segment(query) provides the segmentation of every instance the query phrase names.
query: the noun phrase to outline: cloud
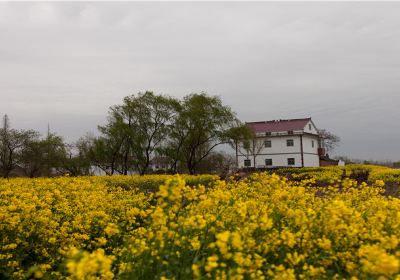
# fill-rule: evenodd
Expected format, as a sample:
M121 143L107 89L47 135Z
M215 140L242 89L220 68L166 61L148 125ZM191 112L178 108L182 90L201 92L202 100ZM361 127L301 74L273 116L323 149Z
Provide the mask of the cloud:
M95 6L93 5L87 5L84 9L80 11L80 16L79 21L81 25L86 26L92 27L98 25L99 21L98 16L98 12Z
M398 51L400 44L400 3L301 3L253 2L209 3L187 2L180 3L80 2L75 3L61 2L14 3L2 2L0 8L0 113L9 112L15 125L27 124L40 127L44 118L57 120L58 131L69 139L76 138L77 133L71 133L73 125L79 132L102 122L109 106L120 102L124 96L143 90L151 90L180 97L188 93L205 90L218 95L246 121L312 116L316 124L341 136L343 143L338 152L351 156L366 158L372 157L398 159L400 155L391 148L400 135L393 127L394 119L400 119L400 111L395 107L400 101L400 55ZM371 133L370 123L380 133ZM63 119L68 113L78 117Z
M57 13L56 8L53 4L44 2L40 2L42 3L36 3L34 4L29 8L28 15L30 22L30 23L35 24L41 25L56 24L58 21L59 17Z

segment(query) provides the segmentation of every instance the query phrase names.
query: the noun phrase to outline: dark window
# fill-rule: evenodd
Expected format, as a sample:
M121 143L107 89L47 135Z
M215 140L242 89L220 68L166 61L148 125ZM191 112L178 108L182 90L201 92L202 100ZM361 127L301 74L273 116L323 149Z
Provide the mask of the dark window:
M250 167L251 165L251 160L247 159L245 159L244 162L244 166L246 167Z
M272 166L272 159L265 159L265 165L268 166Z
M312 148L314 148L314 140L312 140L311 144L312 142Z
M271 146L271 141L270 140L266 140L265 142L264 140L264 145L266 148L270 148Z
M292 135L293 133L293 131L291 130L287 132L289 133L287 134Z
M266 132L265 135L267 136L271 136L271 132Z
M295 165L295 159L293 158L289 158L287 159L288 165Z
M311 124L309 124L309 130L313 129L312 128Z
M294 140L292 139L288 139L287 142L287 146L294 146Z

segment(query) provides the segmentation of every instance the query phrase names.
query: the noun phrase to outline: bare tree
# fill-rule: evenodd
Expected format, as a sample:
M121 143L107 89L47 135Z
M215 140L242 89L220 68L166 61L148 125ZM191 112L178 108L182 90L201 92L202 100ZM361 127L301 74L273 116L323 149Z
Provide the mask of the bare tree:
M252 133L250 138L245 139L236 144L236 148L235 146L236 152L236 156L241 155L247 158L248 159L252 158L254 168L256 168L256 159L259 154L260 154L264 147L264 138L258 137ZM237 165L238 163L238 158L237 160Z
M325 148L327 152L331 152L339 145L340 141L340 137L324 129L320 129L318 132L322 143L321 143L323 148Z

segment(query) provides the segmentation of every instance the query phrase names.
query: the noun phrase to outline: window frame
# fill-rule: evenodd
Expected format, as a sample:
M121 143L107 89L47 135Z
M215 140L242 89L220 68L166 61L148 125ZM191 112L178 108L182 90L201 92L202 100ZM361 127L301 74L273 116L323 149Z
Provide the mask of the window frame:
M287 158L287 162L288 166L292 166L295 165L295 158ZM291 163L292 162L294 163Z
M294 147L294 139L286 139L286 146L289 147ZM293 144L289 145L289 142Z
M244 159L244 167L251 167L251 160L249 159ZM248 163L250 164L245 164Z
M265 160L265 165L268 166L273 166L273 162L272 158L268 158L266 159ZM271 163L269 164L267 164L267 161Z
M270 140L264 140L264 147L267 148L271 148L272 146L272 141ZM269 143L269 146L266 144Z

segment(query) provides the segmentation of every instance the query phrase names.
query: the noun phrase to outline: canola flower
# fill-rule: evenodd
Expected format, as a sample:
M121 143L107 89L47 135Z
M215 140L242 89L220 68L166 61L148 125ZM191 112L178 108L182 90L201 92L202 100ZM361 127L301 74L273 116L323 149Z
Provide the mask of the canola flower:
M48 279L400 279L400 199L383 195L386 182L383 177L397 170L366 166L371 168L369 182L358 182L348 178L334 177L328 185L318 186L319 179L342 173L343 169L339 167L314 170L300 169L293 176L308 173L306 177L290 179L274 174L255 174L246 179L220 181L211 176L165 176L156 190L151 189L161 178L156 176L130 176L0 180L0 236L2 241L0 249L0 278L11 279L43 278ZM347 173L357 168L349 166Z

